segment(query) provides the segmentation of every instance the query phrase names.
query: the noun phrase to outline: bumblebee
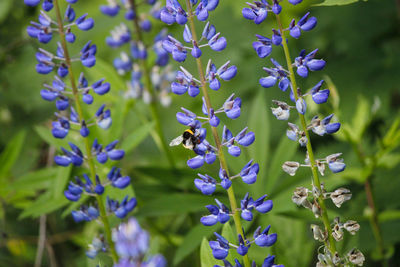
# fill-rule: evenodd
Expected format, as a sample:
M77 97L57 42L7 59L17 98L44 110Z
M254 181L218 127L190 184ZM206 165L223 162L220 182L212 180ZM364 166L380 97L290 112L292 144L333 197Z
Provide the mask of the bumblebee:
M192 150L196 148L197 145L201 143L201 141L199 137L200 133L199 131L192 127L191 128L184 131L183 134L177 137L171 141L169 145L172 146L176 146L180 144L182 144L184 148L190 149Z

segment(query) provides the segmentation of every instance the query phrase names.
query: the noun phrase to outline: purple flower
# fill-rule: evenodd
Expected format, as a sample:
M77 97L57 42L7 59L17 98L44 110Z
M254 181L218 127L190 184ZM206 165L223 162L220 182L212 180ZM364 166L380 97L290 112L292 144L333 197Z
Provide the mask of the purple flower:
M209 241L210 248L212 249L212 253L215 259L221 260L226 258L228 256L229 250L229 242L223 237L217 233L214 233L217 238L217 241Z
M319 49L315 49L315 50L306 55L304 50L302 50L299 57L296 57L294 65L297 69L297 74L302 77L304 78L308 76L308 70L315 71L317 71L323 69L326 63L324 60L320 59L314 59L315 56Z
M206 207L209 211L212 214L205 216L203 216L200 220L201 223L206 226L210 226L214 225L219 222L223 224L230 220L229 210L225 205L216 199L215 200L218 206L214 205L207 205Z
M268 234L269 231L271 226L269 226L262 231L261 232L261 227L260 225L254 233L255 244L261 247L267 247L271 246L276 242L277 238L277 234Z
M200 190L203 194L208 195L209 195L213 194L216 188L216 180L210 176L206 174L206 175L199 174L197 175L201 178L200 179L196 178L194 181L196 188Z

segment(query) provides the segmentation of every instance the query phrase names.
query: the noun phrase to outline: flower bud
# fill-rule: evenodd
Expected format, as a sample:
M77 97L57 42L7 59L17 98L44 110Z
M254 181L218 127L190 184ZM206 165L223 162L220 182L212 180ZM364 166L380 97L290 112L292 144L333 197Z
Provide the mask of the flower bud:
M283 172L284 171L290 175L290 176L294 176L296 172L300 166L300 164L298 162L288 161L282 165Z
M350 220L346 222L345 222L343 226L351 235L355 235L358 230L360 229L360 226L356 221Z
M365 260L365 259L364 255L358 250L359 249L353 248L347 255L350 262L356 265L361 266L362 266Z
M346 201L350 200L352 196L351 191L345 188L340 188L331 193L330 197L335 205L339 208L340 208L342 204Z

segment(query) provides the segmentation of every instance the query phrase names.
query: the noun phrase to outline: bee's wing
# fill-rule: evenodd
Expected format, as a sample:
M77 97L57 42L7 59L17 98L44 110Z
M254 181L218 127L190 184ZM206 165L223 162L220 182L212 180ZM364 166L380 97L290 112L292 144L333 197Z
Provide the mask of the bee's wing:
M176 146L182 143L183 141L183 136L181 135L177 137L170 142L169 146Z

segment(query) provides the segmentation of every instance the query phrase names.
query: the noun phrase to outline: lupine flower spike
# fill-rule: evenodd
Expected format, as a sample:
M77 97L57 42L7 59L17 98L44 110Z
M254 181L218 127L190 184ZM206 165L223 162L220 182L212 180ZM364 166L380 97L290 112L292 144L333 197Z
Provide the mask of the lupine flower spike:
M69 4L62 16L59 0L43 0L38 22L31 22L27 29L28 35L42 43L48 43L55 39L53 33L58 33L60 38L56 45L56 52L51 52L39 47L36 56L37 62L36 71L40 74L49 74L54 72L52 82L44 84L44 88L40 93L44 100L54 102L57 110L51 132L55 138L63 139L70 135L76 135L72 140L80 140L83 146L68 142L69 147L61 147L61 151L54 158L55 163L64 167L72 165L77 167L88 166L88 170L83 171L81 175L74 177L64 192L65 197L72 202L82 201L84 195L89 197L90 201L82 205L76 210L72 211L72 217L76 222L98 220L102 222L105 237L95 238L89 248L87 256L93 258L100 251L110 253L115 263L124 256L120 247L122 236L113 240L108 217L113 214L119 218L124 218L134 209L137 203L135 198L127 196L120 200L112 199L103 197L107 186L122 189L127 187L131 181L130 177L122 174L119 168L113 167L107 177L103 177L98 170L106 161L116 162L124 158L124 151L118 148L118 140L104 145L95 138L92 144L88 137L91 133L91 129L97 127L106 131L112 124L111 111L103 104L95 104L93 94L101 96L107 94L110 90L110 84L103 79L96 81L89 82L83 72L77 77L75 64L88 68L95 67L97 46L90 41L85 44L77 57L70 57L69 43L74 43L76 39L80 37L79 31L87 31L94 27L94 21L86 14L77 16L72 5L78 0L66 0ZM97 105L97 110L90 119L83 116L86 105ZM39 4L39 0L25 0L26 5L35 6ZM55 11L54 21L50 13L51 9ZM113 244L117 242L118 248ZM100 97L98 101L104 101Z
M307 78L312 72L322 70L327 62L317 56L318 48L308 52L303 49L293 63L289 53L287 35L297 38L316 27L317 19L308 12L298 20L293 19L287 27L283 28L279 14L283 11L277 0L270 1L265 0L248 3L248 7L242 9L244 18L251 20L258 24L265 20L269 12L274 13L279 29L273 29L271 38L256 34L256 40L253 44L253 48L260 58L268 57L271 53L274 45L283 47L287 65L287 69L271 57L273 66L264 68L268 76L259 79L260 85L265 88L270 88L277 84L280 90L285 91L289 89L289 96L292 102L291 104L277 100L273 100L272 114L279 120L289 120L291 110L296 109L300 120L300 126L288 121L287 137L305 147L307 151L304 163L289 161L284 162L282 166L283 170L293 177L299 168L303 167L311 169L313 179L311 184L311 188L299 187L295 189L292 199L294 203L312 211L316 218L320 218L323 224L323 228L317 225L312 225L311 228L315 239L323 243L323 249L319 250L317 266L348 266L352 265L363 266L364 256L359 250L353 249L346 255L339 255L335 242L342 240L344 229L353 235L359 230L360 225L352 219L342 224L337 217L332 224L329 219L325 201L330 199L336 207L340 208L346 201L350 200L352 195L349 189L340 188L328 193L320 179L318 173L324 176L327 166L333 174L344 171L346 167L341 153L336 153L319 158L315 158L310 139L310 131L320 136L336 133L340 128L341 124L335 121L334 113L324 117L315 115L308 124L306 119L307 109L307 99L318 104L326 103L331 91L323 88L324 80L319 81L309 92L303 93L296 83L296 74L302 78ZM291 4L296 5L302 2L302 0L288 0ZM252 214L247 211L244 215L247 219L252 219ZM267 236L262 239L266 242L272 238ZM265 202L260 205L267 208L269 204ZM242 200L242 205L247 204L246 200Z
M220 170L218 175L205 174L200 172L194 180L195 187L203 194L212 196L218 187L226 189L229 199L229 205L217 199L214 204L207 205L208 214L204 215L200 220L203 225L228 224L233 219L238 237L235 243L231 243L224 237L215 232L216 239L209 242L214 258L223 260L225 266L257 266L254 261L252 265L248 256L248 251L252 246L268 247L273 245L277 239L277 234L270 231L271 226L264 228L260 227L247 238L241 220L250 221L260 214L268 213L273 208L273 203L266 195L258 196L252 196L248 193L243 197L239 206L237 205L234 192L234 184L242 182L252 184L256 182L259 171L259 165L252 160L245 165L240 173L232 175L228 167L225 151L233 157L241 156L242 150L251 145L255 139L255 134L247 126L237 133L231 131L227 125L222 125L220 118L224 116L230 119L237 119L241 114L242 100L233 93L222 103L217 106L212 105L208 92L208 88L216 91L220 90L222 84L234 78L237 73L237 67L229 60L220 66L214 63L212 59L207 60L207 65L203 65L202 57L204 49L210 49L217 52L223 51L227 45L227 40L208 19L211 13L218 5L219 0L186 0L186 6L176 0L167 0L166 5L161 11L160 19L168 24L176 23L182 25L182 37L168 35L162 42L164 49L171 54L173 59L178 62L194 59L198 67L198 74L192 73L182 66L177 73L175 82L171 83L171 89L174 94L181 95L187 94L191 97L201 101L201 114L192 111L182 107L176 115L178 122L190 128L182 135L172 141L170 145L176 145L182 143L185 148L193 149L195 156L187 161L187 165L193 169L198 169L205 164L213 164L218 158ZM261 55L269 54L271 42L267 39L260 36L259 41L255 46ZM253 6L257 13L251 18L260 23L266 15L266 7ZM242 257L233 263L228 262L226 258L232 249L237 251ZM197 16L198 21L204 21L204 26L201 32L196 31L194 20ZM261 266L274 266L274 256L268 256ZM206 136L210 131L212 135L213 145ZM220 139L218 129L223 131ZM234 182L237 177L242 181ZM209 124L209 130L205 129Z
M126 90L123 95L127 98L141 99L149 105L156 129L154 132L158 135L157 144L161 142L161 148L166 154L168 160L173 168L175 164L171 153L166 144L159 112L159 104L165 107L169 106L172 100L170 95L171 89L170 83L174 80L176 74L168 64L169 60L169 56L162 44L167 38L167 33L166 29L162 29L155 35L151 46L145 43L145 35L149 35L153 28L152 19L160 20L163 16L159 1L155 0L148 1L126 0L122 1L112 0L108 0L106 5L100 5L100 11L105 15L114 17L123 12L125 20L120 24L115 26L106 40L108 46L120 52L120 56L114 59L113 64L118 73L125 77L129 76L126 82ZM155 55L155 60L153 62L151 53Z

